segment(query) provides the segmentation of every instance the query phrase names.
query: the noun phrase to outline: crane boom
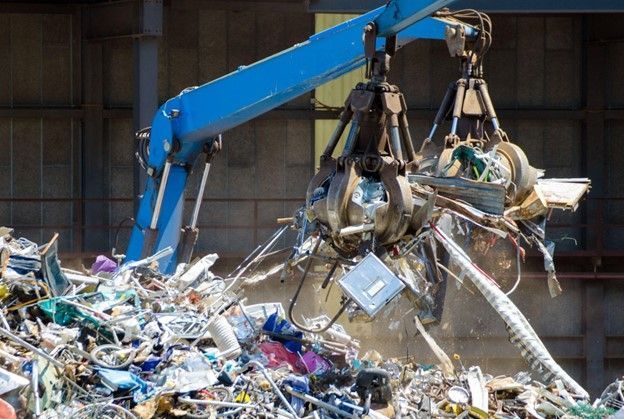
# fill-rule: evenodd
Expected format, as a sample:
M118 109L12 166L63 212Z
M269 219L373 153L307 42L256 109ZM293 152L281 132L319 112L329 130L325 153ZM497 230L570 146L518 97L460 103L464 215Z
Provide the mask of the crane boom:
M397 46L400 47L416 39L445 39L445 28L458 23L429 17L434 11L449 4L455 0L392 0L387 5L312 36L304 42L248 66L242 66L232 73L198 87L189 88L164 103L155 114L150 132L149 155L146 162L148 177L127 251L126 261L137 260L170 246L177 250L181 232L184 192L190 169L201 152L206 150L221 133L244 123L352 70L364 65L363 29L369 22L375 22L377 33L387 37L397 35ZM167 273L174 271L177 262L176 252L160 260L160 270ZM376 44L377 50L384 50L385 38L379 38ZM475 35L473 28L465 26L466 35Z

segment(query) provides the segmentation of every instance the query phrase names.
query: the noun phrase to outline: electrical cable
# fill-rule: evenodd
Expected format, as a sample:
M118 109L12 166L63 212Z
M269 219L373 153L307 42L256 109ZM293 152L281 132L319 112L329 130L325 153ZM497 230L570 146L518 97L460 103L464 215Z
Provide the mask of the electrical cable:
M116 228L114 240L114 245L113 249L117 249L118 245L119 234L121 229L125 223L129 221L133 223L136 221L133 217L127 217L125 218L119 222Z
M310 333L321 333L329 329L338 319L343 312L344 312L351 301L351 299L347 299L335 315L326 325L319 329L310 329L299 324L294 318L293 314L295 306L309 270L312 264L313 256L317 251L323 239L319 236L309 256L298 286L290 302L287 313L291 323L301 330Z
M472 63L474 57L474 68L480 69L484 57L490 49L492 42L492 23L490 17L486 14L473 9L463 9L451 12L447 11L438 13L439 16L452 17L459 20L475 21L479 22L476 26L479 32L479 36L470 52L468 59L468 63Z
M148 167L147 163L149 158L149 147L150 141L151 127L147 127L140 130L136 132L135 137L138 141L137 152L136 150L135 155L141 167L146 171Z

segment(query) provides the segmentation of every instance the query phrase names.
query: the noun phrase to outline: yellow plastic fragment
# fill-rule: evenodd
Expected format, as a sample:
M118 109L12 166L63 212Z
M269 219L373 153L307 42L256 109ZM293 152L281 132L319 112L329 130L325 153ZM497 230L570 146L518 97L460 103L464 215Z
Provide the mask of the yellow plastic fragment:
M6 284L0 284L0 299L4 299L10 295L10 292Z
M243 391L242 392L238 394L234 400L234 402L239 403L250 403L251 401L251 399L247 392Z

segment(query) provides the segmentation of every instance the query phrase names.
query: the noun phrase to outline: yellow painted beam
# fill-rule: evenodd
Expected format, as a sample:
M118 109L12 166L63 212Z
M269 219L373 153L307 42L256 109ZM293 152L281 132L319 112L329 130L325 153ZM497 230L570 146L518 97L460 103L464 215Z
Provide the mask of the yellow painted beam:
M355 86L359 82L364 80L365 69L361 68L349 73L320 87L315 90L316 108L323 108L325 107L336 108L342 107L349 93ZM318 164L319 158L328 140L336 125L336 120L315 120L315 164ZM317 33L328 28L332 27L357 16L352 14L315 14L315 30ZM335 154L339 154L342 149L348 128L337 148Z

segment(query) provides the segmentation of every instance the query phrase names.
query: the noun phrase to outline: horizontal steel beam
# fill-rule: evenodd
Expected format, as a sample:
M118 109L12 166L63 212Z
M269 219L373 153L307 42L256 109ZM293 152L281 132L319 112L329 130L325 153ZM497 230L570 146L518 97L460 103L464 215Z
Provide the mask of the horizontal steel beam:
M175 10L190 10L195 11L199 9L208 10L248 11L264 11L286 13L306 13L306 7L303 1L283 0L190 0L175 0L170 3L170 7Z
M502 119L517 120L575 120L580 121L584 120L589 112L584 110L554 109L497 109L497 112ZM0 117L5 118L62 118L79 119L84 116L84 108L78 107L30 107L0 107ZM340 110L298 109L280 108L269 112L256 118L262 120L330 120L339 118ZM116 107L114 108L105 108L103 112L103 119L132 119L132 107ZM436 110L424 108L413 108L408 111L408 118L414 120L428 120L434 118ZM606 120L624 120L624 109L602 110Z
M498 108L497 113L500 118L505 118L513 120L583 120L588 112L581 110L559 109L502 109ZM290 119L321 120L336 119L339 117L341 110L305 109L281 108L277 108L262 115L256 118L262 120L285 120ZM408 108L408 117L413 120L420 119L432 120L438 110L425 108ZM129 108L112 108L103 110L105 119L127 118L131 117L133 111ZM624 119L624 109L622 110L605 110L605 119Z
M567 13L611 13L624 12L624 1L619 0L523 0L458 0L450 6L453 11L465 8L471 8L491 13L554 13L558 14ZM362 13L385 4L386 0L308 0L308 11L315 13Z
M43 106L41 107L0 107L0 117L7 118L63 118L78 119L83 117L84 113L83 109L79 107L47 107Z
M624 109L585 110L581 109L504 109L498 108L497 112L501 119L518 120L574 120L583 121L589 113L603 112L605 120L624 120ZM63 106L59 107L51 106L36 106L18 107L0 107L0 117L17 118L82 118L84 114L84 107ZM257 119L266 120L286 120L290 119L307 120L330 120L339 118L340 110L278 108L261 115ZM103 108L103 119L129 119L133 116L131 107ZM408 108L408 117L413 120L433 119L437 110L428 108L412 108Z
M133 38L145 36L162 36L163 6L162 0L121 0L113 2L89 5L83 8L83 25L84 35L87 40L100 40L131 37Z
M0 13L4 14L7 13L30 14L36 13L39 14L70 14L80 10L80 6L76 4L55 4L47 3L43 1L39 2L20 2L14 1L10 2L4 1L0 3Z

